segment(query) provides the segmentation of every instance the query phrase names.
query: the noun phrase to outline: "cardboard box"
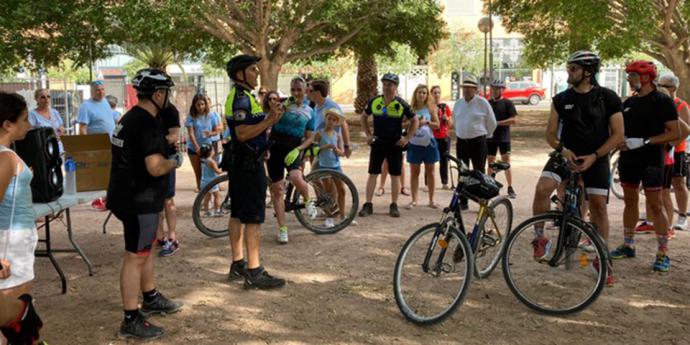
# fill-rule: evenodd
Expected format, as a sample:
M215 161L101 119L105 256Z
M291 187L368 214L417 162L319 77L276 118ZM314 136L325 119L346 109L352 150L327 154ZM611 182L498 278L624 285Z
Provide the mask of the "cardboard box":
M92 135L64 136L60 137L65 149L65 158L72 157L76 162L77 167L76 174L76 186L77 192L107 190L109 181L111 166L111 143L108 134L94 134Z

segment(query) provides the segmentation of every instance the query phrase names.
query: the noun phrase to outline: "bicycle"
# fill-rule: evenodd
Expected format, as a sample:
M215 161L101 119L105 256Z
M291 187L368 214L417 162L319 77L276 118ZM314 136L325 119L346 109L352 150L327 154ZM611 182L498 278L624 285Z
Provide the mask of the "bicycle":
M618 199L623 200L623 192L622 187L620 183L620 179L619 175L618 164L620 157L618 150L614 150L610 155L610 163L611 161L610 171L611 171L609 179L610 185L610 189L613 195Z
M449 206L444 209L440 222L427 225L415 232L405 243L397 259L394 274L394 293L396 302L403 315L412 322L425 325L441 322L452 314L464 300L473 275L480 279L488 277L500 260L512 223L513 209L509 199L502 196L491 200L498 195L502 185L495 180L496 172L508 169L510 164L497 162L491 165L494 172L490 177L476 170L470 172L464 164L460 162L459 171L463 177L459 181ZM471 233L466 235L460 205L460 196L466 197L480 204L480 209ZM415 285L416 280L421 286Z
M359 206L359 197L357 189L353 182L345 175L335 170L322 169L311 172L303 177L309 188L309 199L314 201L315 211L310 215L301 195L290 181L289 176L286 180L285 207L285 213L293 212L302 226L317 234L331 234L339 232L351 224L355 217ZM222 237L228 235L228 225L226 215L230 214L231 202L228 182L229 178L226 173L217 177L206 185L197 195L193 204L192 215L194 223L198 230L210 237ZM219 186L221 193L220 212L204 214L204 200L206 196L215 186ZM314 155L315 144L306 150L309 155ZM332 224L326 223L327 218L333 220Z
M559 200L557 196L552 197L551 201L561 205L560 211L552 211L529 218L512 230L507 240L502 264L503 274L507 284L514 295L529 308L548 315L564 315L581 311L590 305L598 298L605 284L610 263L607 247L593 225L582 219L580 208L583 196L580 180L580 173L572 172L566 186L564 200ZM568 167L565 159L559 152L553 152L549 155L558 159L561 167ZM545 243L543 256L536 252L538 241ZM588 240L591 246L583 244ZM542 230L544 235L537 236Z

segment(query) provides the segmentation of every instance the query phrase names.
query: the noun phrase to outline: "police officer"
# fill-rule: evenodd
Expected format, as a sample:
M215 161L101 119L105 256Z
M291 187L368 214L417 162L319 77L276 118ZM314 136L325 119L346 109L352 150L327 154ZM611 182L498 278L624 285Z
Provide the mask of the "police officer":
M398 76L392 73L387 73L381 79L383 86L383 94L375 97L370 100L361 117L361 123L371 147L369 166L368 170L369 174L366 191L366 201L359 213L359 217L365 217L373 213L372 201L377 177L381 172L382 163L387 160L392 181L392 191L391 195L392 201L389 208L389 216L394 217L399 217L399 211L397 205L398 194L400 190L400 177L402 169L402 151L416 131L419 122L417 117L408 104L401 98L397 96L397 89L399 82ZM403 118L408 118L409 126L406 136L401 137ZM373 115L374 130L372 135L368 122L368 115Z
M269 275L260 264L260 230L265 218L265 201L267 186L264 159L268 146L267 129L277 123L283 114L280 102L271 102L268 115L264 113L260 105L251 92L256 87L259 74L258 62L260 57L239 54L228 61L227 72L234 85L228 94L225 106L225 112L232 139L232 158L229 169L229 176L231 204L231 217L229 223L229 230L233 261L230 268L229 280L244 278L244 288L269 289L285 286L285 280ZM243 236L247 247L247 260L244 259L242 242Z

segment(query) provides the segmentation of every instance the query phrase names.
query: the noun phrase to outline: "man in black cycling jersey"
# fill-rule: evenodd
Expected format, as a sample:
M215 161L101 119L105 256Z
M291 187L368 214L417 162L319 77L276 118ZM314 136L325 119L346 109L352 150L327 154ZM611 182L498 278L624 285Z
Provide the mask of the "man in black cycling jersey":
M510 164L511 144L510 127L516 124L517 118L517 111L512 101L503 97L503 92L506 86L504 80L494 80L491 84L491 98L489 102L494 113L497 122L497 126L491 138L487 138L488 158L488 167L496 161L496 154L500 151L501 160ZM505 173L508 186L507 189L508 196L513 199L517 196L512 186L512 174L511 169L507 169ZM490 167L487 173L492 174Z
M584 184L592 221L605 241L608 241L609 227L607 211L609 184L609 152L623 142L624 136L622 109L620 99L612 90L599 86L595 78L600 66L600 57L591 51L577 51L570 56L567 62L568 82L572 87L554 96L546 134L548 144L553 148L559 150L568 161L570 169L559 169L556 161L552 159L547 162L536 187L532 213L536 215L550 211L550 196L560 183L569 178L571 171L580 172ZM534 243L534 258L539 260L549 255L552 242L543 235L543 228L537 228ZM608 285L613 285L613 278L609 269ZM559 124L563 125L559 136Z
M619 174L624 193L625 208L624 213L624 244L610 253L613 259L632 258L636 256L634 244L634 228L639 216L639 188L640 182L645 190L646 201L649 211L648 218L654 222L654 229L657 235L658 249L653 266L654 271L667 272L670 267L670 260L667 254L668 234L669 223L663 209L662 195L665 145L681 138L677 111L672 99L658 91L654 83L658 73L655 66L651 61L634 61L626 67L629 85L637 93L627 99L623 105L624 113L626 142L621 146L619 165Z

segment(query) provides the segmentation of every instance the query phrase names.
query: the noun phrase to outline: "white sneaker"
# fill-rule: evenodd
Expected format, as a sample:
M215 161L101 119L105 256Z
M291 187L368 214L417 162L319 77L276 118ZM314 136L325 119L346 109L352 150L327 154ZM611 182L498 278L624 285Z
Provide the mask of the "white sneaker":
M287 244L288 242L288 231L287 227L284 227L280 229L278 234L277 237L277 242L281 244Z
M324 226L328 228L333 228L335 226L334 219L332 218L327 218L324 223Z
M677 223L674 225L674 229L680 230L683 231L687 231L687 217L685 216L679 216L678 219Z
M356 220L352 220L350 224L348 225L353 226L357 226L359 225L357 221Z
M311 200L307 202L305 206L307 213L310 219L314 219L317 217L318 213L318 211L315 205L314 201L311 201Z

